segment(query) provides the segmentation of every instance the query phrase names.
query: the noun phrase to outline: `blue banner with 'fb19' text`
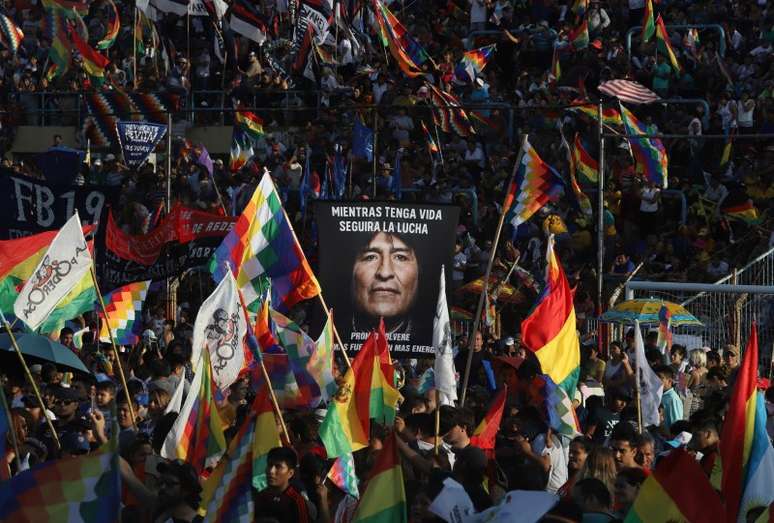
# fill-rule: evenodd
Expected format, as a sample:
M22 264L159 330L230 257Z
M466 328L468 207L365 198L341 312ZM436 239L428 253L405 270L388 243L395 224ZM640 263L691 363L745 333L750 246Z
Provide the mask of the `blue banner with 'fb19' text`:
M147 158L164 136L166 131L166 125L146 122L133 122L119 121L116 125L116 130L126 165L130 167L137 167Z

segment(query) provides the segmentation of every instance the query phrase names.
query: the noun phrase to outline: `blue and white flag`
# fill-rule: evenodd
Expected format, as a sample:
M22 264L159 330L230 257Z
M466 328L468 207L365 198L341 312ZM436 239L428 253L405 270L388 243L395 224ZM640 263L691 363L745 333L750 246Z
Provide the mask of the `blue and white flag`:
M374 141L374 134L373 130L367 127L361 122L360 118L356 118L353 129L352 146L352 153L353 157L358 158L365 159L369 161L373 161Z
M122 151L124 160L127 166L132 167L136 167L143 163L156 146L163 138L166 132L166 125L146 122L131 122L119 121L116 125L116 131Z
M402 185L401 164L402 148L397 150L395 156L395 164L393 170L391 181L391 188L392 192L397 200L400 200L402 197Z
M342 148L340 144L336 144L334 149L333 168L333 175L332 180L334 188L334 193L335 199L342 199L346 190L347 180L347 167L342 152Z

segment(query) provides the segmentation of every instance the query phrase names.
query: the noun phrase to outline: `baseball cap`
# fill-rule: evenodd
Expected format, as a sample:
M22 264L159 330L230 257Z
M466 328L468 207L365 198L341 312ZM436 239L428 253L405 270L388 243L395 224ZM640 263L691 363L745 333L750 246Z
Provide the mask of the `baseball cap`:
M175 388L172 382L167 378L158 378L150 383L148 387L148 393L152 392L155 390L161 390L167 392L170 396L174 396Z
M146 329L142 334L142 337L144 341L156 341L157 337L154 331L150 329Z
M509 346L513 346L515 343L515 342L514 338L509 336L505 340L505 345Z

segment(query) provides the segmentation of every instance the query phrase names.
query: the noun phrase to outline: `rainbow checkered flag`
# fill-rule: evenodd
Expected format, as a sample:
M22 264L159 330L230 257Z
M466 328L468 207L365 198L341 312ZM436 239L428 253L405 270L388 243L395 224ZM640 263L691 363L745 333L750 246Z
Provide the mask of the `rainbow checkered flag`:
M118 456L114 442L98 452L86 455L49 461L18 474L0 486L0 521L63 523L75 521L87 523L107 523L119 521L120 505L120 493Z
M252 497L253 488L259 491L267 486L266 477L267 454L273 448L281 446L281 441L268 391L264 388L256 397L250 410L250 414L230 443L227 453L210 475L205 483L199 513L205 515L204 522L211 523L253 522L255 515L255 509Z
M216 282L220 282L227 272L227 264L231 267L249 310L258 311L265 289L271 284L273 308L284 313L298 302L317 296L320 291L320 286L309 265L295 235L270 176L267 171L234 227L217 249L210 263L210 269Z
M348 453L341 456L337 457L327 475L328 479L341 490L355 498L359 498L358 479L355 470L354 458L352 453Z
M553 202L559 199L564 190L564 183L558 172L542 160L537 152L525 137L520 157L520 161L516 163L503 206L506 216L505 221L512 224L514 228L524 223L536 212L549 202Z
M140 324L137 320L141 315L142 307L152 280L131 283L118 288L103 296L107 318L107 322L103 312L99 312L100 320L100 331L99 338L101 342L110 343L109 326L117 345L135 345L139 339L138 332Z
M24 34L11 18L4 14L0 13L0 43L15 55L24 37Z

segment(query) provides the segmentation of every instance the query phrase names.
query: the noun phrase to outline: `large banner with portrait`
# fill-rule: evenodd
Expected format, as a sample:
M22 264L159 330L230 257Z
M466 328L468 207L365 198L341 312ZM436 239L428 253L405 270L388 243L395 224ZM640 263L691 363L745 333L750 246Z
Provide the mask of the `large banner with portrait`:
M433 354L432 329L439 289L439 276L442 264L447 266L446 274L450 275L459 209L451 206L392 202L339 202L323 201L317 203L315 211L319 237L320 260L318 275L328 306L333 307L335 325L349 353L356 353L373 328L377 327L380 317L384 319L391 352L395 358L426 357Z

